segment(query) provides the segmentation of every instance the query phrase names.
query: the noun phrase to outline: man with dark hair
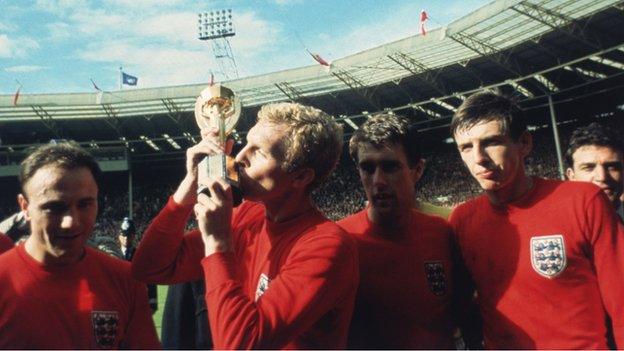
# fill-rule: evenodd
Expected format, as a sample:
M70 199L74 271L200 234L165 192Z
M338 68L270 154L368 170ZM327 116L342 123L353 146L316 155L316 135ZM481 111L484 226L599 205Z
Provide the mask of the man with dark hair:
M624 210L620 198L623 192L624 184L623 170L624 166L624 145L621 137L613 130L594 122L586 126L576 129L571 136L566 154L567 167L566 174L569 180L591 182L600 187L610 200L621 219L624 219Z
M466 265L476 285L478 301L484 320L484 337L486 349L606 349L606 317L611 315L617 347L624 347L624 306L621 293L624 289L624 227L619 222L607 197L593 184L578 182L564 182L526 176L524 162L532 147L532 136L527 132L522 110L508 98L489 92L473 94L460 106L452 120L451 129L463 162L484 191L483 195L457 206L450 219Z
M451 227L441 218L424 214L414 209L415 185L423 173L423 160L421 159L415 130L411 129L407 120L395 115L381 114L369 118L353 135L349 144L349 152L356 165L369 203L365 209L338 222L341 227L355 239L358 245L360 261L360 282L349 337L349 349L455 349L454 338L455 322L452 315L453 276L456 272L451 247Z
M342 144L342 129L332 118L318 109L293 103L263 105L258 114L258 121L247 133L247 144L236 156L235 163L238 170L240 187L246 200L234 209L231 187L223 178L210 179L206 185L210 191L210 197L203 193L197 195L197 164L205 155L222 154L225 150L217 138L217 130L202 130L202 141L187 151L186 176L164 208L147 229L131 264L135 276L147 282L168 284L205 278L205 296L212 337L215 349L245 349L256 348L279 349L340 349L345 347L358 280L357 251L353 242L339 227L325 218L315 207L310 196L313 189L330 174L338 161ZM199 228L184 236L184 227L194 208Z
M30 235L23 245L19 245L0 256L0 348L25 349L41 348L46 349L143 348L156 348L160 347L149 311L145 286L131 277L129 264L85 246L94 226L98 208L97 204L99 167L96 161L86 152L73 143L59 143L38 148L23 161L19 178L22 190L18 197L20 207L30 222Z

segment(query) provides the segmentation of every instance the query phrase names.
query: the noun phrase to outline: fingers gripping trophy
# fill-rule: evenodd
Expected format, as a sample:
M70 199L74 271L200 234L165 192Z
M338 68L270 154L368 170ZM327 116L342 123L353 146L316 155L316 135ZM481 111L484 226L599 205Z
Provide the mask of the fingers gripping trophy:
M201 129L205 128L218 129L219 141L221 145L225 145L228 137L234 129L239 120L241 112L241 103L239 98L228 88L218 84L209 86L203 90L196 100L194 113L197 125ZM242 192L238 183L239 177L233 158L223 153L216 155L207 155L198 165L198 193L205 193L210 196L210 192L206 186L206 179L210 177L215 178L220 177L224 179L231 185L234 204L237 205L242 201Z

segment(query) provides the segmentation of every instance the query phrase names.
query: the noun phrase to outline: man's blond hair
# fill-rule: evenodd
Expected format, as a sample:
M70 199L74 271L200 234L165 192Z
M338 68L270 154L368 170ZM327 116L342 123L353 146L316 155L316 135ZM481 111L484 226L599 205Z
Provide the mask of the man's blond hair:
M315 173L315 178L308 189L312 190L326 179L338 163L342 148L342 128L331 116L316 108L296 103L275 103L262 106L258 114L258 122L264 122L287 127L287 137L282 141L280 156L283 162L282 169L288 172L292 172L298 169L306 167L312 169Z

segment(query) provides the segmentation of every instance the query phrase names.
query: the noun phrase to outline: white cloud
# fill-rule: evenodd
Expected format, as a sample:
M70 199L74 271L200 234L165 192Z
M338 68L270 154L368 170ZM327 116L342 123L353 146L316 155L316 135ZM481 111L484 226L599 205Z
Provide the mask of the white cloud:
M66 23L62 22L55 22L53 23L46 24L46 28L49 35L49 39L54 41L58 41L67 39L72 37L72 29L70 25Z
M135 47L128 43L115 43L111 42L91 45L89 49L78 53L81 58L90 61L102 62L123 63L125 70L139 78L139 87L148 87L207 82L210 69L214 67L211 56L207 51L195 50L184 50L158 46Z
M10 58L25 57L32 50L39 48L39 44L34 40L30 38L26 37L17 37L13 39L4 34L0 34L0 57L5 58Z
M113 14L103 9L86 9L84 10L74 12L70 17L77 29L81 32L88 35L93 35L103 33L110 33L118 31L122 28L124 28L131 23L131 19L119 14Z
M207 82L210 71L219 72L209 43L200 41L197 37L196 14L191 12L178 12L149 17L131 26L124 26L126 37L120 40L117 32L102 33L99 39L91 41L88 45L77 52L78 57L87 61L112 63L116 65L121 63L128 72L139 77L139 87L144 87ZM263 19L253 12L243 12L235 17L237 36L230 38L233 51L239 67L251 67L253 75L265 71L259 63L267 52L274 50L280 35L280 26Z
M23 73L35 72L40 70L45 69L45 67L36 65L20 65L18 66L14 66L8 67L4 69L6 72Z
M267 21L259 17L253 12L245 12L237 15L234 19L234 25L237 34L230 40L235 51L235 56L248 57L254 57L260 54L274 49L280 37L281 29L281 25L277 23Z
M193 12L178 12L150 17L137 23L133 29L137 36L155 39L178 45L184 43L187 47L200 48L210 47L209 43L198 41L197 14ZM241 12L234 17L234 26L237 34L229 39L236 56L256 56L261 52L267 52L279 38L281 30L279 24L270 22L261 18L254 12Z
M140 36L147 37L164 39L176 43L197 41L197 14L190 12L181 12L177 13L169 13L162 15L154 16L138 22L135 25L134 31Z

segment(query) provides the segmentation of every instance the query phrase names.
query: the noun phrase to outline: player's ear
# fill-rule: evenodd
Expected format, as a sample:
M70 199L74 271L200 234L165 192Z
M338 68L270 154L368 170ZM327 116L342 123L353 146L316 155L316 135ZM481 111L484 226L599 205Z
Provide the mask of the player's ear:
M412 181L415 183L419 181L422 176L424 172L425 166L425 161L424 159L420 159L411 169Z
M525 157L529 155L532 150L532 135L527 131L526 131L522 133L518 139L518 143L520 144L520 150L523 157Z
M300 188L306 188L314 181L315 177L315 172L312 168L304 167L294 172L294 177L293 186Z
M27 198L21 193L17 195L17 201L20 208L24 213L27 220L31 220L30 219L28 211L28 203L29 205Z
M568 167L566 170L566 176L568 180L573 180L574 178L574 172L572 168Z

